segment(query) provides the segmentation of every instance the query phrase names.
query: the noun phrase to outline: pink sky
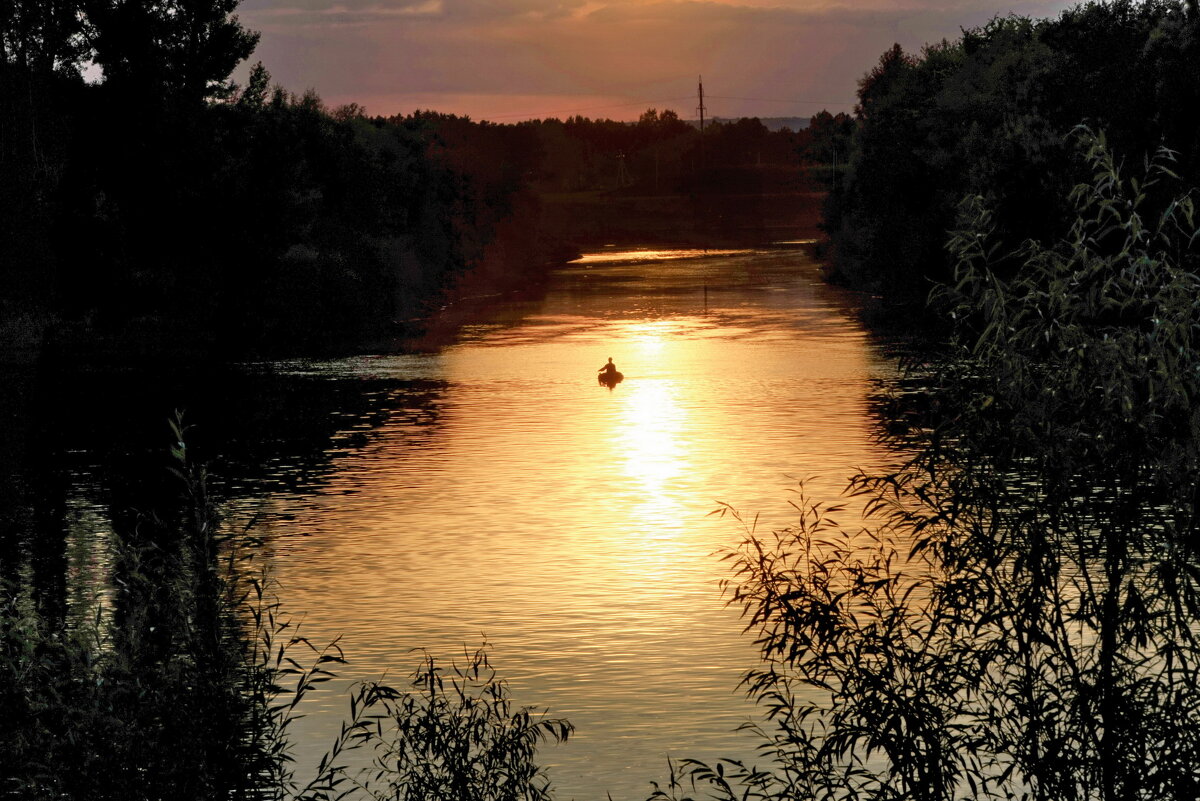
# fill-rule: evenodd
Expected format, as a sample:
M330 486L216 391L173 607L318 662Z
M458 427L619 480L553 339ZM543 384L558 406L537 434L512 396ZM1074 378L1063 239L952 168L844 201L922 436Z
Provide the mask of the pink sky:
M252 62L261 59L276 81L295 93L313 87L331 107L355 101L375 115L430 109L501 122L571 114L633 120L649 107L675 109L683 118L695 117L697 77L703 75L708 116L807 117L822 109L851 110L857 80L894 41L912 51L1003 13L1052 16L1074 3L1027 0L875 0L853 3L842 0L494 0L245 0L237 12L245 25L263 34Z

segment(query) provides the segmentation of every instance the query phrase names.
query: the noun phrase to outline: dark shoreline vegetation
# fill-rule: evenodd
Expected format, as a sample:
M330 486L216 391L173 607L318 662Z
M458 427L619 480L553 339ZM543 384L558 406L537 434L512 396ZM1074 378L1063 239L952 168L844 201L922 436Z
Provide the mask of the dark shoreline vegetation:
M764 536L743 523L745 541L726 555L733 568L726 590L756 636L764 660L743 681L768 721L752 729L762 741L762 765L691 763L657 798L1046 799L1188 799L1200 796L1200 634L1200 520L1196 517L1200 474L1200 339L1200 228L1194 191L1180 188L1171 151L1160 151L1138 176L1122 174L1103 138L1082 129L1075 134L1091 177L1069 193L1076 219L1049 243L1007 244L982 196L966 198L950 243L955 279L936 293L954 328L946 351L907 370L920 390L892 398L885 441L911 456L896 473L854 477L843 505L800 496L796 526ZM847 503L864 504L868 524L859 532L838 525Z
M994 224L1006 242L1052 241L1064 233L1075 216L1070 190L1089 177L1070 134L1080 124L1105 134L1114 154L1131 165L1142 164L1164 146L1176 153L1172 168L1188 187L1200 185L1200 84L1194 67L1200 60L1200 32L1195 2L1115 0L1080 4L1054 18L1000 17L953 40L925 45L919 54L905 53L897 44L859 81L859 101L850 132L839 132L844 166L826 204L823 225L829 236L830 278L836 282L882 294L896 304L922 305L933 285L952 283L955 257L945 246L963 197L981 195L992 209ZM1015 261L1004 275L1020 267Z
M403 687L366 681L350 693L348 718L318 765L293 765L288 731L306 695L336 675L332 670L345 662L337 643L315 645L282 612L270 578L254 559L259 545L251 530L227 532L210 497L206 472L189 460L182 417L172 420L168 484L159 495L160 507L117 522L110 587L83 601L70 622L54 602L5 578L0 633L0 667L6 680L0 690L6 725L0 737L0 794L33 799L334 799L352 792L379 799L466 798L508 800L549 798L549 782L532 758L540 741L566 741L571 725L512 703L506 685L489 665L486 644L447 665L427 655ZM370 761L349 771L343 760L353 750L369 751Z
M33 352L88 353L87 338L156 355L165 336L210 355L324 347L323 337L378 341L396 337L395 322L418 318L463 276L502 286L561 258L560 243L643 237L661 225L571 227L570 218L617 200L637 209L651 175L674 182L662 219L724 220L737 203L788 172L750 169L745 153L804 146L830 190L825 215L831 276L901 306L937 287L926 315L945 331L947 343L907 365L905 388L880 409L880 439L909 456L897 473L854 477L846 503L866 505L869 530L843 531L840 505L802 498L795 527L766 535L751 528L730 554L729 601L742 608L764 659L744 684L763 712L761 764L681 762L653 798L1178 799L1200 798L1200 518L1200 232L1194 203L1200 176L1200 18L1194 2L1090 3L1046 21L1009 16L908 57L896 47L862 80L857 114L815 117L809 133L773 136L749 120L700 135L671 114L647 113L637 125L580 120L501 127L427 113L387 121L272 89L264 69L235 91L227 75L254 46L223 1L196 18L216 55L156 37L161 54L132 47L135 27L85 3L93 32L37 3L17 3L4 24L3 244L5 337L26 331ZM569 726L513 704L480 650L455 667L424 663L410 688L360 685L328 761L314 767L289 764L287 724L294 702L336 670L341 652L298 637L254 566L254 533L222 530L203 471L189 461L176 420L172 458L113 523L111 582L85 620L68 615L63 560L35 558L54 509L4 512L0 571L0 793L23 798L545 798L552 790L536 763L536 746L568 736ZM90 87L72 70L87 41L109 79ZM363 775L339 769L349 748L367 748L380 762ZM684 156L737 152L736 163L693 171ZM758 142L757 148L708 149L719 137ZM716 235L745 236L741 218Z
M670 111L647 110L636 125L578 117L499 125L430 111L376 118L354 104L329 110L312 89L298 96L273 83L261 62L252 67L245 87L228 78L258 40L231 16L237 0L206 0L190 15L174 15L170 3L19 0L0 17L0 167L6 179L0 191L0 361L94 358L134 362L154 357L192 360L422 348L428 319L449 302L528 287L584 247L612 243L717 245L815 234L821 193L811 190L797 153L809 141L807 132L769 131L758 119L711 124L702 133ZM86 83L80 70L89 63L103 69L103 82Z

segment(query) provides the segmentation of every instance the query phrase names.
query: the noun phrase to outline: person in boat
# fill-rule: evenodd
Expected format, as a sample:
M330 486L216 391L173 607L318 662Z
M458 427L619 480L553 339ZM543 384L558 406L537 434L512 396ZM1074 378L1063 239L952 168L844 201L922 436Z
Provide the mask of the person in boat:
M607 364L602 367L598 372L604 377L615 377L618 371L611 357L609 356Z

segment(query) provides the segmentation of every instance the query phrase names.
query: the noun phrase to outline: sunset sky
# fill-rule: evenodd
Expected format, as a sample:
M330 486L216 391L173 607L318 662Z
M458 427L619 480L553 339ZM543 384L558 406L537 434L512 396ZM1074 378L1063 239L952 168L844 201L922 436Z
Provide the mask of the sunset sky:
M820 109L849 110L853 105L856 82L886 48L898 41L909 51L1008 12L1050 17L1074 3L1044 0L746 0L258 0L245 0L238 11L243 23L263 34L253 60L262 60L276 81L295 93L313 87L330 106L356 101L373 114L408 113L420 107L501 122L571 114L633 120L648 107L671 108L687 119L695 116L697 76L703 75L708 116L809 116Z

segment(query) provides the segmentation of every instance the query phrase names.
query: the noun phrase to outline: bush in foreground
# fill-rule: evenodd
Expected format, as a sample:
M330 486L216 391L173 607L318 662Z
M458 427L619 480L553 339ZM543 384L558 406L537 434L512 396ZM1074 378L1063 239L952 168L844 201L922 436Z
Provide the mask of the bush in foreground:
M1200 791L1200 641L1196 634L1200 611L1200 329L1200 234L1192 195L1175 189L1171 152L1161 151L1141 180L1125 178L1101 136L1079 135L1092 177L1070 193L1077 217L1062 240L1006 250L994 240L990 213L978 197L962 204L962 226L950 242L958 279L940 298L955 322L956 339L945 358L919 367L928 405L913 412L904 445L914 454L899 472L854 480L854 494L867 502L869 529L845 532L833 519L841 510L801 500L797 525L765 538L749 528L743 545L728 555L735 569L730 595L757 636L764 662L745 677L748 691L765 709L762 770L735 762L687 765L691 782L714 798L915 799L1195 799ZM684 781L676 779L655 797L689 798Z

